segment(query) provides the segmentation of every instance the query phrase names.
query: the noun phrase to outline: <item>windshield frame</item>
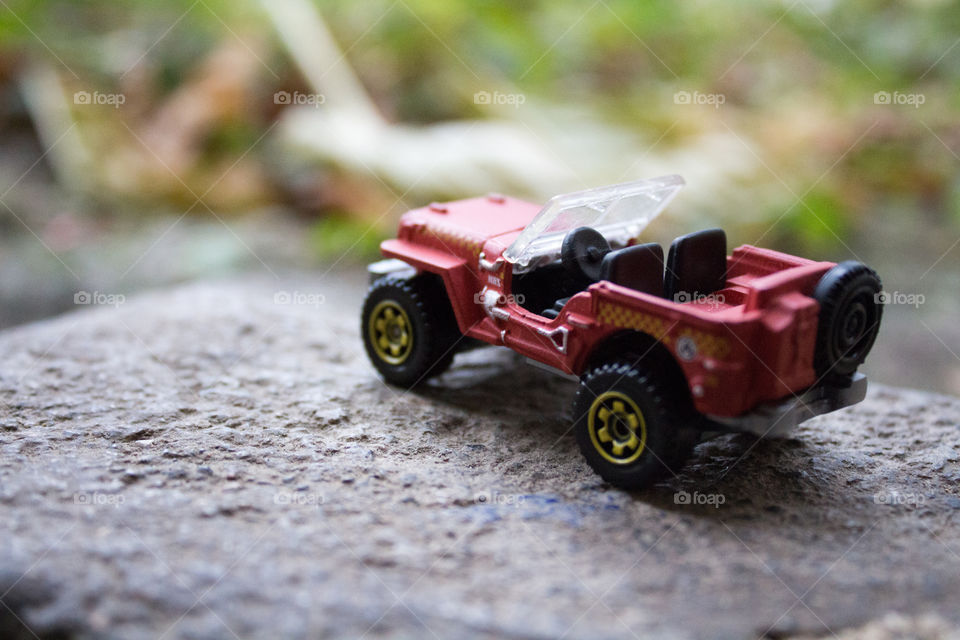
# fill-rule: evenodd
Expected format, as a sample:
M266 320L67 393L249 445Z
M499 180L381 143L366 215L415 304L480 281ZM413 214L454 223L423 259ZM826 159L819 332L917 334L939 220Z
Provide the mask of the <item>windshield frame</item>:
M675 174L612 185L553 196L502 254L505 261L512 264L514 273L522 273L559 259L563 239L568 231L583 226L594 228L603 235L614 249L625 246L639 235L669 204L686 183L681 176Z

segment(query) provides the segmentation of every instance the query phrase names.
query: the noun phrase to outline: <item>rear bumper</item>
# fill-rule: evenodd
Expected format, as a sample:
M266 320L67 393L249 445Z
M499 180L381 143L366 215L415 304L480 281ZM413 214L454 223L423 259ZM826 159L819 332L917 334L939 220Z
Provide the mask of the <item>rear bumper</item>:
M763 437L782 437L788 435L798 424L811 418L859 403L865 398L867 389L867 377L863 374L856 373L848 386L828 385L814 387L780 402L765 404L744 415L734 417L714 416L705 416L722 431L746 432Z

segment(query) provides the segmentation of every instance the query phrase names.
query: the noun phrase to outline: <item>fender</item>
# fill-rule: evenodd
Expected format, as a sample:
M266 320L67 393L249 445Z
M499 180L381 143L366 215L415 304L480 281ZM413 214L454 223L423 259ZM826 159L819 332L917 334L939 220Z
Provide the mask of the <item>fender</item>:
M419 272L427 272L439 275L443 282L461 333L465 334L484 317L481 304L475 303L471 293L478 291L479 278L466 259L429 247L398 239L385 240L381 245L381 252L385 257L399 259L415 268Z

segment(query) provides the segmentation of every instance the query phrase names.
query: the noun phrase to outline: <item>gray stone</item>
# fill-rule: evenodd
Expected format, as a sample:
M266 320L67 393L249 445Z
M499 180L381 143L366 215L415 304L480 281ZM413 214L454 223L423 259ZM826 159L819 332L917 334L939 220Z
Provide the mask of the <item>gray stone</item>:
M960 521L956 519L960 400L875 385L863 405L805 423L790 441L759 441L733 435L702 444L684 473L642 493L630 494L605 486L582 461L569 430L569 410L576 385L530 367L506 351L490 349L462 354L449 373L414 393L384 386L367 363L357 335L364 276L347 273L325 278L246 279L193 285L132 298L118 308L89 309L0 333L0 629L2 637L33 637L16 626L19 618L39 637L173 638L330 637L604 638L608 637L739 638L773 635L883 637L906 628L920 637L940 637L960 622ZM319 307L274 304L277 291L323 292L326 302ZM677 504L680 490L703 499Z

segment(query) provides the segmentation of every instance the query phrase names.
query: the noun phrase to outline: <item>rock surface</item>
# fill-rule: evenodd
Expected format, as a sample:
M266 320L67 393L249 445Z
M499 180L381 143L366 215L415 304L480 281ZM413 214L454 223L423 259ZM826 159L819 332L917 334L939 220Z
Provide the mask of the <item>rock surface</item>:
M648 491L632 495L606 486L585 466L567 427L575 385L523 364L503 350L480 350L459 356L452 370L415 394L382 385L366 361L356 332L363 280L356 274L202 283L144 295L116 307L90 309L0 333L0 638L224 638L413 637L542 638L669 637L673 638L820 637L897 637L901 628L919 637L942 637L960 624L960 400L876 385L860 406L805 423L791 440L757 442L739 435L703 443L683 474Z

